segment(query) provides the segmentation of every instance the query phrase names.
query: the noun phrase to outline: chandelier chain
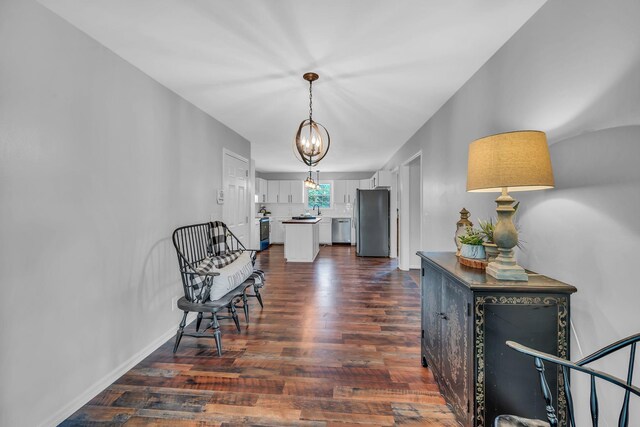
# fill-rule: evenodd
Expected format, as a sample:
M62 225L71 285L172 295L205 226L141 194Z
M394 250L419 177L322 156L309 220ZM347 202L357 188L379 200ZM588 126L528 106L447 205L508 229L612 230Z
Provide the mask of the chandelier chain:
M310 85L309 90L309 121L312 122L312 83L314 82L310 81L309 84Z

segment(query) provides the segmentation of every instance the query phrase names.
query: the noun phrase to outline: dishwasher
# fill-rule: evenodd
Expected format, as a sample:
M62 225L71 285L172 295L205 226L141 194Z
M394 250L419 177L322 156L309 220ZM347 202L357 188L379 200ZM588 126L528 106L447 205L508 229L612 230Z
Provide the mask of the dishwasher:
M351 218L332 218L332 243L351 243Z

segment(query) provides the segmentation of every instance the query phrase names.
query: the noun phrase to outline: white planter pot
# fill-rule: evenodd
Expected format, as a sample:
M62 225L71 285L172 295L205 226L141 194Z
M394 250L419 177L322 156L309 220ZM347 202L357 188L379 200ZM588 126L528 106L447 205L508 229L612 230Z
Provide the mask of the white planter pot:
M462 244L460 253L462 257L473 259L485 259L485 251L484 246L480 245L474 245Z

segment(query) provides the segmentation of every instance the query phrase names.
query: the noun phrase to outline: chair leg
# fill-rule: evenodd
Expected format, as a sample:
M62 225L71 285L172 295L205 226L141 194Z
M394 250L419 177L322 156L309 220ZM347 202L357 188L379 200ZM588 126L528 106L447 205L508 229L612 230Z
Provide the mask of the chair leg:
M243 308L245 316L246 323L249 324L249 307L247 298L246 293L243 293L242 296L243 304Z
M217 353L218 351L218 356L219 358L222 354L222 348L221 335L217 314L214 312L212 316L213 332L216 343Z
M176 334L176 340L174 346L173 353L176 353L178 347L182 336L183 334L184 328L186 325L186 320L188 313L187 311L184 311L183 317L178 330Z
M196 325L196 332L198 332L203 318L203 313L201 312L199 312L197 316Z
M237 311L233 303L233 301L229 306L229 310L234 321L238 332L239 334L241 331L238 315L237 316Z
M262 308L264 307L262 299L259 288L258 286L254 285L254 293L258 301Z

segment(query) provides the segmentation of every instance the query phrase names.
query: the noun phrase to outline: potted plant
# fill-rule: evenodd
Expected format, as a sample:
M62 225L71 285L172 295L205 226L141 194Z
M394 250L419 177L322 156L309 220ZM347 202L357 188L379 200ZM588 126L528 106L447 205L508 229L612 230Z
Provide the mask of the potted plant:
M487 221L479 220L480 233L484 240L483 246L484 246L488 262L494 262L499 253L497 247L493 240L493 236L495 225L492 217Z
M467 226L465 234L459 237L459 240L461 244L460 255L463 257L471 259L485 259L485 249L483 245L484 240L481 234L480 230Z

